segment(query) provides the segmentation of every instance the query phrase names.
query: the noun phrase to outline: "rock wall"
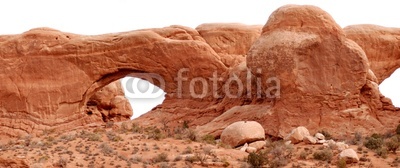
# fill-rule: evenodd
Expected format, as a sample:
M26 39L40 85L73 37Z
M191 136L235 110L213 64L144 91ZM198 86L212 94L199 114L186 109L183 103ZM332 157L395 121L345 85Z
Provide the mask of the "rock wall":
M98 91L87 101L86 106L85 113L89 115L96 115L97 117L101 117L104 122L112 121L115 122L127 120L133 115L133 111L129 101L125 97L123 90L120 79L109 84L102 88Z
M223 128L238 120L255 120L262 124L268 135L281 137L297 126L305 126L312 132L324 129L335 135L351 134L355 131L374 132L390 130L399 123L400 115L391 104L390 100L382 96L378 89L378 83L389 74L391 68L398 67L399 63L395 61L398 55L395 50L386 57L382 54L372 55L384 49L379 48L381 43L388 43L389 47L396 48L396 34L387 34L383 36L393 41L374 41L376 36L359 33L364 31L340 28L330 15L317 7L289 5L280 8L275 11L264 26L250 26L239 24L203 24L195 29L178 26L93 36L88 36L66 33L47 28L33 29L22 34L0 36L0 78L2 82L0 90L0 134L14 136L30 133L39 133L46 129L67 130L93 123L127 120L131 114L125 100L120 94L115 84L107 85L125 76L131 76L144 78L157 77L164 79L150 81L163 88L167 95L164 103L134 121L146 125L156 125L164 123L172 127L181 125L185 120L201 134L213 134L219 136ZM362 41L371 40L371 43L357 41L358 37L364 37ZM372 57L370 63L367 57Z
M400 68L400 28L391 28L374 25L354 25L343 28L347 38L351 39L361 46L364 50L368 57L372 71L374 72L378 80L379 85L383 80L387 78L398 68Z

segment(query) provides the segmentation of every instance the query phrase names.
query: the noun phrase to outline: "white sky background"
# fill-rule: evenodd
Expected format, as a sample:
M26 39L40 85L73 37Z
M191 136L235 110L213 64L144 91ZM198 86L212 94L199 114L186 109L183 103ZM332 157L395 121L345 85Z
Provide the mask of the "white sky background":
M370 0L364 1L333 0L329 1L325 0L246 0L239 1L229 0L150 0L143 1L133 0L20 0L14 0L10 1L0 1L0 34L18 34L36 27L49 27L63 31L79 34L86 34L90 35L126 31L145 28L164 27L177 24L195 28L198 24L214 22L237 22L247 24L264 24L272 12L279 7L286 4L309 4L318 6L331 14L338 24L343 27L348 25L357 24L376 24L389 27L400 27L400 13L398 2L393 0L386 0L374 1ZM396 105L400 107L400 88L400 71L396 71L399 73L391 76L398 81L385 81L381 86L381 90L383 94L391 98ZM137 100L137 107L134 103L134 113L138 114L150 110L157 102L145 104L152 101Z

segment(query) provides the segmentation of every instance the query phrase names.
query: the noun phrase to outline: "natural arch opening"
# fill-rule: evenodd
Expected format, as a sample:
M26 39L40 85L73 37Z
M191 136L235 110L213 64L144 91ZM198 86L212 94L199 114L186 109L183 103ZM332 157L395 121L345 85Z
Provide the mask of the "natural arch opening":
M100 119L104 122L114 121L115 122L136 118L144 113L149 111L159 104L163 102L166 93L161 88L165 88L165 82L162 76L151 73L147 73L129 69L119 69L118 71L105 75L99 80L92 84L84 94L84 100L81 105L81 111L87 115L96 120ZM155 93L157 97L154 96Z
M382 94L386 97L390 98L391 99L394 106L396 107L400 107L400 88L399 90L400 82L400 68L399 68L392 73L390 77L386 79L379 85L379 89Z
M155 107L163 102L165 98L165 94L167 94L162 89L146 80L140 78L130 77L125 77L120 80L123 90L125 97L129 102L133 111L133 115L132 115L131 119L134 119L150 111Z

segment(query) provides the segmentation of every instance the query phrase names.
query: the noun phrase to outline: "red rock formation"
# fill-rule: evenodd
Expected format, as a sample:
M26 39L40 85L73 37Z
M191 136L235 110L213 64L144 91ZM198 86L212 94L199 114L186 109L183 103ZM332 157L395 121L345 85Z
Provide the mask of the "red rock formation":
M353 40L363 48L365 52L368 57L372 71L374 72L378 80L379 85L383 80L387 78L398 68L400 68L400 28L391 28L374 25L353 25L344 28L344 30L346 37Z
M365 53L359 45L347 38L344 32L335 22L329 14L314 6L303 6L289 5L280 8L273 12L263 29L261 37L252 45L247 57L247 67L251 70L252 74L264 81L268 79L279 79L280 89L280 96L270 101L258 102L252 101L246 105L235 106L205 125L198 128L201 134L210 133L217 135L230 123L241 120L254 120L260 122L265 129L267 134L282 137L289 133L292 128L299 126L304 126L310 129L312 133L324 129L335 135L344 135L359 131L364 133L377 132L394 128L399 123L399 112L390 112L395 110L379 92L376 78L369 68L368 61ZM274 86L274 82L269 84L264 83L263 88ZM247 71L242 67L239 74L243 74ZM237 73L232 69L231 73Z
M188 120L190 126L199 126L196 130L203 134L210 133L218 136L227 125L240 120L253 120L262 124L267 134L282 137L298 126L305 126L313 133L318 130L325 129L336 135L358 131L371 132L392 129L399 121L399 113L394 112L390 102L382 96L377 88L377 79L370 69L365 52L337 25L330 15L315 6L284 6L275 11L263 28L260 36L260 27L234 24L204 24L195 29L179 26L94 36L77 35L46 28L34 29L19 35L0 36L0 79L2 83L0 90L0 134L14 136L29 133L38 133L46 129L67 130L93 123L102 123L109 120L121 121L131 115L125 110L126 104L121 96L110 95L114 87L106 88L100 93L96 93L108 84L128 75L145 78L157 73L165 82L155 80L151 82L163 88L167 95L164 103L136 120L144 125L165 124L175 127ZM264 83L269 77L275 77L272 83ZM279 97L268 97L268 94L280 93ZM377 63L382 57L375 57Z
M196 29L199 33L205 40L219 55L226 66L231 67L237 65L245 60L246 53L250 48L253 43L260 35L262 26L258 25L250 26L245 25L236 23L226 24L212 23L214 24L203 24L197 27Z
M8 159L0 157L0 167L5 168L28 168L30 167L28 163L26 163L23 159L13 158L6 158Z
M125 98L120 79L109 84L98 91L90 98L86 104L86 108L85 112L89 115L95 115L102 118L103 122L112 121L121 121L129 119L133 115L131 107L129 101Z
M219 57L194 29L176 26L169 28L141 30L116 34L110 34L95 36L85 36L61 32L46 28L34 29L19 35L1 37L0 49L1 63L0 77L2 84L0 95L0 134L6 134L13 136L29 133L39 133L45 129L66 130L92 123L104 122L100 115L91 115L85 112L85 105L93 94L106 85L127 75L140 76L142 72L160 74L165 81L165 91L172 96L178 94L176 91L178 86L174 80L179 70L183 68L188 68L185 76L189 79L200 76L211 76L214 71L220 73L224 72L226 68ZM189 88L185 86L182 90L182 97L190 97ZM198 90L201 86L193 88Z

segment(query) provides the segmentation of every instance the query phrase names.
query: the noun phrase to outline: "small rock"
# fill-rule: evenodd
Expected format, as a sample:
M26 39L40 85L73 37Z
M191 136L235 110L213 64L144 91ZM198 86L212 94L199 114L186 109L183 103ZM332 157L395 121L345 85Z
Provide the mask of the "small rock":
M315 135L315 139L316 138L319 140L325 140L325 136L321 133L316 133Z
M346 161L346 163L357 163L359 160L357 153L352 149L347 149L343 150L339 155L340 160L341 159L345 159Z
M257 152L257 149L253 147L247 147L246 150L247 153L252 153Z
M305 142L307 144L316 144L317 140L317 139L312 136L305 136L303 140L303 142Z
M285 141L285 145L290 145L291 143L290 139L289 141Z
M335 144L338 150L341 151L342 151L346 149L350 147L349 146L343 142L336 142L336 144Z
M326 143L326 140L317 140L316 144L317 143L318 144L322 144Z
M324 145L322 146L328 147L332 149L336 149L337 148L336 143L334 140L326 140L326 142L322 144Z
M257 151L265 147L266 146L266 142L264 141L257 141L252 143L251 144L250 142L249 147L253 147L257 149Z
M247 149L249 145L246 143L240 148L240 151L246 151L246 149Z
M254 121L239 121L234 123L233 123L225 128L221 134L221 142L230 146L234 148L243 144L265 139L265 132L263 127L258 122Z
M301 126L299 127L298 127L292 130L290 134L289 135L285 137L285 139L290 140L295 144L300 142L303 141L303 140L305 136L309 136L310 134L306 127Z

